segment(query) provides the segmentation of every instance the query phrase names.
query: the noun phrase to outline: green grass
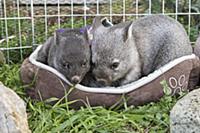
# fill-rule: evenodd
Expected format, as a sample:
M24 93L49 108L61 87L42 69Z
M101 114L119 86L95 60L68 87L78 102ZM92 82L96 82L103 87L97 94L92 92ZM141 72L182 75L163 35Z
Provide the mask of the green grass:
M30 128L34 133L70 133L116 133L149 132L151 133L158 132L162 133L169 132L169 112L177 100L175 97L166 96L162 98L159 102L155 103L150 103L146 105L137 107L126 107L124 104L124 107L120 109L117 108L107 109L100 106L98 107L90 107L88 104L88 107L77 110L71 109L69 107L70 102L59 103L54 105L45 104L44 102L37 102L32 100L25 95L25 91L20 81L19 76L19 72L20 64L14 64L12 65L3 65L0 69L0 80L7 86L14 90L27 102L27 106L28 120Z

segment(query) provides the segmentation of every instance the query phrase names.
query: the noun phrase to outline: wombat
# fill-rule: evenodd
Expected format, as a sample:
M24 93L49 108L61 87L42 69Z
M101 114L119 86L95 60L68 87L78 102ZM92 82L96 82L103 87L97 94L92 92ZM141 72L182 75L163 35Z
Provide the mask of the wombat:
M83 28L85 29L60 29L55 32L53 36L48 39L39 51L37 60L50 66L56 69L66 77L72 84L76 84L80 82L88 71L89 71L90 67L90 59L91 53L89 44L89 40L87 32L87 28Z
M94 76L97 81L105 86L118 86L130 83L150 73L171 61L179 57L192 54L192 48L188 37L182 25L175 20L169 17L161 15L153 15L144 17L134 21L127 22L123 22L110 27L106 27L102 24L101 17L96 17L92 25L92 32L93 40L91 41L92 61L94 67L92 71Z
M90 66L90 70L85 76L81 82L80 84L91 87L103 87L103 85L95 80L95 78L92 73L93 65L91 62ZM114 25L106 18L102 19L101 18L101 22L104 27L109 27ZM91 34L91 27L89 29ZM92 38L89 39L92 40Z

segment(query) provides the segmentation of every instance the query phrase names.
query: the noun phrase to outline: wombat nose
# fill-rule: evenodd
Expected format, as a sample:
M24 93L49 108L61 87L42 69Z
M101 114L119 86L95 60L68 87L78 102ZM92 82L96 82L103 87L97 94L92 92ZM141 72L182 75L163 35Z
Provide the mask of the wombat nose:
M107 85L107 81L104 79L97 79L97 82L101 83L100 84L104 86Z
M76 75L77 76L73 76L71 79L72 83L75 84L79 83L80 81L80 77Z

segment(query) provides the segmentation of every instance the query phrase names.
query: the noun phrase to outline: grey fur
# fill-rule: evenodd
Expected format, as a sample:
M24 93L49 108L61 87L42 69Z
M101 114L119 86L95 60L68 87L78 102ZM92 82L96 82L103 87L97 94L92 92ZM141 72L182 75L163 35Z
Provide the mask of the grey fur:
M138 79L142 76L147 75L157 69L171 61L179 57L186 55L192 54L192 48L188 37L182 25L175 20L169 17L160 15L151 15L134 21L121 23L110 27L106 27L99 23L99 17L97 17L92 26L92 30L93 38L91 47L92 51L92 61L94 65L93 73L97 81L103 81L105 84L105 86L113 86L117 81L118 85L123 85L129 83ZM111 69L113 62L119 62L119 66L116 70Z
M95 78L93 74L92 73L93 66L91 62L91 64L90 71L87 73L81 82L81 84L86 86L93 87L103 87L103 85L95 80ZM105 27L110 27L114 25L106 18L97 17L100 19L98 20L97 21L99 22L99 24L104 26ZM93 37L93 35L91 34L89 34L90 38L91 41ZM90 27L90 33L92 33L92 29ZM94 22L95 21L97 20L95 18Z
M80 82L88 71L89 71L90 67L90 57L91 55L89 43L87 35L86 29L84 33L80 33L80 29L65 29L62 31L56 31L54 35L47 40L39 52L37 60L50 66L56 69L64 75L70 82L75 84Z

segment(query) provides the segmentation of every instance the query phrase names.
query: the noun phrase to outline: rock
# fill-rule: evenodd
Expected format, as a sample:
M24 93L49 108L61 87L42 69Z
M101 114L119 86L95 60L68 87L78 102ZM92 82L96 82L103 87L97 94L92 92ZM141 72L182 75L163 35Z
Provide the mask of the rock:
M198 89L193 91L189 93L177 102L171 111L170 116L170 129L171 133L200 133L200 88Z
M194 52L199 58L200 56L200 35L199 35L195 43Z
M27 117L25 104L23 100L13 91L10 89L6 87L1 83L0 84L0 133L29 133L31 132L28 127Z

